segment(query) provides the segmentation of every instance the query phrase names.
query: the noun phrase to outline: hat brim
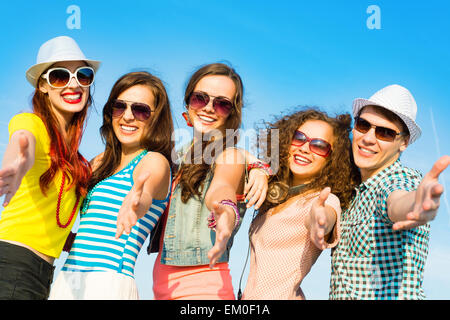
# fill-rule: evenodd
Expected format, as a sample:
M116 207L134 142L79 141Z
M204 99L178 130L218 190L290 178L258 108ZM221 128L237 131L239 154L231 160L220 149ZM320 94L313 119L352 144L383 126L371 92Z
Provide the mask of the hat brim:
M32 66L26 72L26 77L29 83L36 89L37 85L39 78L45 70L49 68L52 65L58 62L65 61L75 61L71 59L69 60L61 60L49 62L40 63ZM96 73L99 67L100 67L101 63L100 61L85 59L87 60L79 60L85 62L94 69Z
M381 107L386 109L394 113L401 118L402 121L404 122L408 129L410 134L410 138L408 144L411 144L418 139L421 135L421 128L413 120L406 116L400 113L390 109L384 106L379 103L366 99L362 98L358 98L353 101L353 116L356 117L365 106L372 105Z

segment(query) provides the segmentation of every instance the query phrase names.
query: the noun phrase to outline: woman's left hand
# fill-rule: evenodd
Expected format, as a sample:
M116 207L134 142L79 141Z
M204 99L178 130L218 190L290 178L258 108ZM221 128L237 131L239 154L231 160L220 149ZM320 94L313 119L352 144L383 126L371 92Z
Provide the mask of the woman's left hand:
M249 208L254 204L256 210L260 208L264 201L266 197L268 188L268 176L263 170L255 168L251 170L250 169L248 183L247 180L244 188L245 202L247 203L246 207Z

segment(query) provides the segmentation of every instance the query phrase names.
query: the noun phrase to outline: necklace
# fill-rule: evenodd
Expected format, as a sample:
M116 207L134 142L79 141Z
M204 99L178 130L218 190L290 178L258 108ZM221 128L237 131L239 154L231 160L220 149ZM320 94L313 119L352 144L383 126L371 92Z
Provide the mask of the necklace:
M145 149L134 158L123 168L118 172L98 182L88 193L81 206L81 210L80 211L81 215L84 215L87 211L90 202L93 194L97 186L101 183L115 175L121 172L127 168L133 163L135 163L141 159L141 158L147 154L148 151L149 150Z
M81 206L81 210L80 211L81 215L84 215L87 211L88 205L92 197L92 195L94 191L99 184L105 180L106 179L99 181L88 193Z
M308 184L300 184L289 188L288 193L288 195L292 195L297 194L303 190L307 185Z
M64 224L62 224L59 217L60 213L60 207L65 180L65 175L63 171L62 176L62 180L60 189L57 202L56 213L56 219L57 223L60 228L65 228L70 225L71 221L72 221L79 203L80 197L78 194L77 197L75 205L72 211L68 221Z

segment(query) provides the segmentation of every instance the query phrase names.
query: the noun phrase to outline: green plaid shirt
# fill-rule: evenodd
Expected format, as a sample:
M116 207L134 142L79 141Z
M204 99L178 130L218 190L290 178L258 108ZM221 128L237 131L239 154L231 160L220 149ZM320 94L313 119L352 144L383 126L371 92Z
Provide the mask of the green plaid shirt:
M416 190L422 179L420 172L402 166L399 159L395 163L361 184L355 189L356 193L348 210L342 212L341 219L341 236L339 244L332 252L330 288L330 299L425 299L422 287L424 267L428 252L429 234L429 224L403 231L392 231L393 222L389 218L387 212L387 198L392 191L399 189L409 191Z

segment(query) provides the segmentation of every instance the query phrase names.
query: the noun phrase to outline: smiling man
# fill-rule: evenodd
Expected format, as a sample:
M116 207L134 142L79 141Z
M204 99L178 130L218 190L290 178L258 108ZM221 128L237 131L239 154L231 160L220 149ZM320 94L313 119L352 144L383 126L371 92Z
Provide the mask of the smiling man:
M436 214L443 188L438 182L439 174L450 164L450 156L443 156L423 178L417 170L404 167L399 159L402 152L421 135L421 130L415 121L417 108L414 98L406 88L398 85L392 85L379 90L369 99L356 99L353 103L353 113L355 120L352 145L354 161L360 170L362 182L357 188L351 205L348 210L342 212L341 221L341 240L332 253L332 271L330 285L330 299L425 299L422 287L424 267L428 252L429 234L429 221L433 220Z

